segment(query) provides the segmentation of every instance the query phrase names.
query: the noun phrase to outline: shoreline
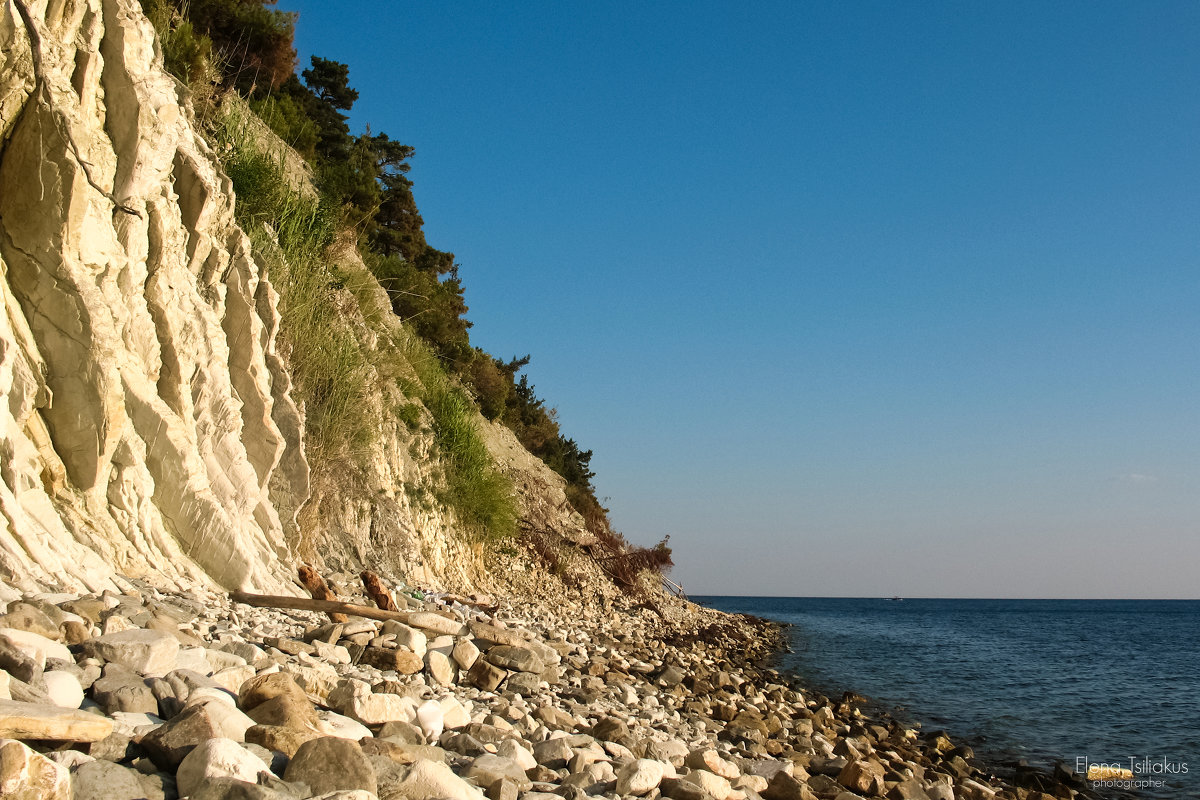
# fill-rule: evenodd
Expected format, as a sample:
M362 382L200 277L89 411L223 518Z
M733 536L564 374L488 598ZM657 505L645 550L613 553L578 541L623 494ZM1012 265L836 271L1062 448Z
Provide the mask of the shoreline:
M904 708L904 714L895 713L901 710L873 697L861 695L851 688L841 687L843 698L839 703L807 685L802 677L781 665L779 655L793 652L787 632L796 626L790 623L738 612L728 612L712 609L736 616L748 618L776 627L779 645L762 667L788 681L818 703L837 709L848 724L855 715L865 724L873 722L899 726L916 734L912 742L916 753L933 763L958 755L997 791L996 797L1021 796L1020 792L1042 792L1044 797L1075 797L1087 800L1137 800L1142 796L1132 790L1110 787L1102 792L1069 770L1063 762L1047 757L1053 763L1030 765L1017 753L988 748L978 741L970 744L980 736L969 731L951 731L941 728L920 732L925 725L919 710ZM983 753L974 752L977 746Z
M711 609L665 595L636 600L620 595L587 604L565 592L536 599L433 596L421 602L399 598L404 622L355 618L335 623L321 613L248 606L206 589L171 594L138 582L138 595L40 595L9 602L0 626L36 629L0 632L12 701L0 703L0 736L21 741L0 744L1 762L26 764L24 781L42 780L33 797L92 799L79 789L104 778L131 786L129 798L388 800L578 800L625 797L680 800L851 800L884 796L896 800L1046 800L1073 797L1070 788L1041 775L1040 792L1002 781L944 736L922 739L888 715L865 714L854 700L832 701L769 665L787 639L779 623Z

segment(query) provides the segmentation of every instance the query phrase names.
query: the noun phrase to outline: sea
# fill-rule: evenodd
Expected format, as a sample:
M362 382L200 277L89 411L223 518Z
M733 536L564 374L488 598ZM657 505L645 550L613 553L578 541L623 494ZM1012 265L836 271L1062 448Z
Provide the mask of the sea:
M802 684L836 700L849 691L866 697L870 706L909 724L920 723L922 731L946 730L954 742L969 744L984 762L1010 766L1020 760L1049 769L1057 762L1084 774L1088 765L1116 766L1133 772L1133 780L1093 787L1104 797L1200 798L1200 601L718 597L692 597L702 605L788 623L789 650L776 655L775 668L795 674Z

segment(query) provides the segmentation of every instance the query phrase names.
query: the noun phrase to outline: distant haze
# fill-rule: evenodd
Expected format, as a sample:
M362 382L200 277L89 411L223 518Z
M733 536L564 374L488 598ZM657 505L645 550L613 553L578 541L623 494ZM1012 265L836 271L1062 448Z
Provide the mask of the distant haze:
M647 545L670 533L677 564L672 576L694 594L1049 597L1197 597L1200 543L1200 5L1193 2L819 3L383 3L280 0L279 8L301 11L296 33L303 64L311 53L346 62L361 97L351 119L417 148L411 174L430 244L458 256L476 343L501 358L531 353L530 380L559 413L565 434L594 452L595 483L619 530Z

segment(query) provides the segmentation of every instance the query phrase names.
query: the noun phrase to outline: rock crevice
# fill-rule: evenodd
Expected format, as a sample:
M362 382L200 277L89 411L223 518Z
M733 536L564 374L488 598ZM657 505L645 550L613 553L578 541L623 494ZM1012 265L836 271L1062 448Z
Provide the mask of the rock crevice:
M279 488L289 520L307 494L307 472L299 446L285 459L284 450L302 442L302 417L290 396L287 374L273 350L278 318L272 289L234 218L227 180L181 106L177 82L162 71L152 29L135 1L79 0L68 3L6 3L0 17L0 272L5 313L0 323L0 446L5 466L0 494L0 573L13 583L56 582L94 590L119 587L124 576L153 576L171 584L210 580L230 588L287 590L284 527L272 493Z

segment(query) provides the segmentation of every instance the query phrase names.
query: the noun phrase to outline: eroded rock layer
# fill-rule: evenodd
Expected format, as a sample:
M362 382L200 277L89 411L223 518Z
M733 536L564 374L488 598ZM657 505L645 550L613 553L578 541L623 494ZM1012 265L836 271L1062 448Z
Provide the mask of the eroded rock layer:
M0 7L0 408L0 577L15 584L39 582L102 590L125 576L152 575L164 582L215 582L228 588L284 589L285 528L308 492L301 416L289 395L289 378L273 347L278 323L275 292L233 218L231 186L190 118L180 85L162 70L152 29L135 0L10 0Z

